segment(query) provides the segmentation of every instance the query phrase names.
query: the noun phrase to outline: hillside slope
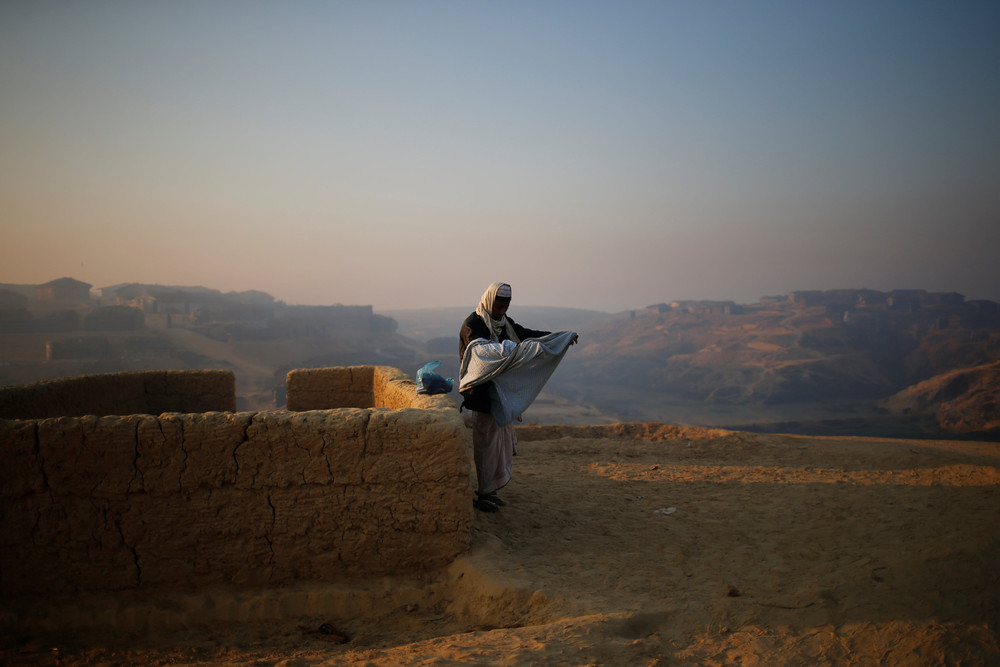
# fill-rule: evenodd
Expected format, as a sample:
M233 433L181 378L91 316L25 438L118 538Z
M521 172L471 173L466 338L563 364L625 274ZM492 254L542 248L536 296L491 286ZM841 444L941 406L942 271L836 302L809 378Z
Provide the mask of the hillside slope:
M1000 360L974 367L951 370L911 386L885 400L882 404L890 412L903 415L918 414L932 414L942 430L956 434L977 433L1000 435Z
M918 309L862 308L843 309L825 304L806 306L785 301L754 304L732 313L701 312L679 309L621 319L584 332L581 349L569 355L553 380L554 392L616 412L626 420L682 420L707 426L807 420L880 417L879 401L941 373L1000 361L1000 321L963 306ZM948 403L949 416L938 421L939 427L953 433L974 433L997 411L984 386L973 403ZM984 415L964 422L961 411L975 407ZM912 410L923 411L927 406L922 403Z

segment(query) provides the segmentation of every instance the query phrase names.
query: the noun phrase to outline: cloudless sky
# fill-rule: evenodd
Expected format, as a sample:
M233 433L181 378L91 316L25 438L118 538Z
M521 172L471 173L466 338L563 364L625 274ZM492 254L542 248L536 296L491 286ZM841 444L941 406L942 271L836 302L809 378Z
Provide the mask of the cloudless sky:
M661 0L646 2L312 1L2 1L0 5L0 283L39 283L67 275L101 288L126 281L264 291L291 304L372 304L375 309L474 305L490 281L512 282L515 303L618 311L676 299L731 299L741 303L798 289L920 288L1000 301L1000 2L934 0L802 2Z

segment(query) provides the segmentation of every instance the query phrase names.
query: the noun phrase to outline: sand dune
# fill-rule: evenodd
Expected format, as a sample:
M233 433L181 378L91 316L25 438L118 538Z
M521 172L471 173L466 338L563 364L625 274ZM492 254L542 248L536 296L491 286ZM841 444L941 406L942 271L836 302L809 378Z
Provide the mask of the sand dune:
M38 616L36 637L27 632L2 655L13 664L177 664L343 665L558 664L997 664L1000 654L1000 444L759 435L658 425L601 427L524 427L513 481L501 494L509 504L498 513L476 515L472 550L444 571L366 584L240 594L226 591L158 595L117 602L117 612L102 611L107 601L75 600L60 607L66 618L76 618L81 631L46 637L41 609L20 610Z

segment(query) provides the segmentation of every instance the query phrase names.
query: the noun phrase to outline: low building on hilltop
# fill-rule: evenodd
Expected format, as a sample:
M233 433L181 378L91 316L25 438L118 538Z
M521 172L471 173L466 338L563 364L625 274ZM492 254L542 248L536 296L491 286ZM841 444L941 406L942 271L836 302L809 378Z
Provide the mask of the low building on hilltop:
M824 293L819 290L800 290L789 293L788 297L788 301L795 304L805 306L815 305L821 303L824 299Z
M861 307L885 306L887 303L887 295L883 292L872 290L864 290L857 295L856 304Z
M673 311L690 314L701 315L731 315L744 313L743 307L732 301L718 301L701 300L697 301L673 301L670 306Z
M906 289L904 290L894 290L889 293L887 297L887 305L890 309L912 311L919 310L922 297L926 294L926 290L918 289Z
M83 301L90 301L90 284L70 278L65 277L37 286L37 299L42 300Z
M933 292L920 295L919 300L921 306L959 306L964 304L965 298L963 294L952 292Z

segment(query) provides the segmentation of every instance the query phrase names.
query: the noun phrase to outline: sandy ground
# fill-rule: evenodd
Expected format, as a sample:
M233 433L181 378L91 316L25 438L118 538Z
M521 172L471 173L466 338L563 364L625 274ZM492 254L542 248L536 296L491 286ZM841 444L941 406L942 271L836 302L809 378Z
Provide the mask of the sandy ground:
M60 611L18 610L22 631L4 640L3 664L100 665L129 664L296 665L453 665L876 664L1000 664L1000 444L754 435L669 427L523 428L513 481L500 494L509 503L498 514L476 514L472 550L446 570L368 584L362 589L345 585L243 594L222 592L110 600L65 601ZM46 626L75 621L81 629L45 633Z

